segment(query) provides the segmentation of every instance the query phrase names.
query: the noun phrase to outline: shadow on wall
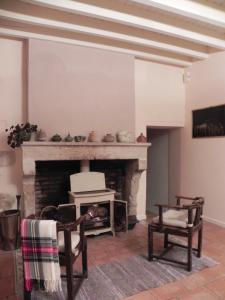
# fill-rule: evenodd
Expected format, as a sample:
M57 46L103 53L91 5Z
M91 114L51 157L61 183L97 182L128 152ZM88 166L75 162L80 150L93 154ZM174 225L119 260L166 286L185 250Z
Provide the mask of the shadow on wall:
M14 200L13 204L14 202L15 204L15 199L16 194L21 194L22 188L22 151L18 150L0 151L0 190L3 194L0 194L0 210L2 207L2 203L6 203L6 207L3 209L8 209L7 207L11 205L11 198L12 196ZM8 207L11 208L13 207ZM13 205L14 208L14 204Z
M0 167L6 167L14 165L16 162L16 156L14 151L0 151Z
M16 197L12 195L8 194L0 193L0 212L4 210L8 210L14 208L15 208L16 204Z

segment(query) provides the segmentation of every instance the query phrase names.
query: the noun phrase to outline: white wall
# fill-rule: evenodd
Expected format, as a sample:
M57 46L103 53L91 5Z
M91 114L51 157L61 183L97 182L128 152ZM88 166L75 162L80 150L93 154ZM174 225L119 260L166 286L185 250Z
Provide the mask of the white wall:
M135 106L136 128L136 134L139 135L140 131L146 132L146 126L184 126L185 108L185 87L183 81L183 69L177 67L162 65L155 63L139 60L135 60Z
M183 69L177 67L162 65L156 63L143 61L137 59L135 62L135 131L137 137L142 132L146 135L146 126L154 126L159 127L163 126L180 127L184 126L185 120L185 86L183 82ZM140 182L140 187L138 193L138 205L137 209L139 218L143 218L145 216L146 206L146 172L143 171ZM172 186L176 186L176 183L171 183Z
M21 41L0 38L0 89L1 93L0 100L1 105L0 114L0 194L0 210L3 206L3 202L5 198L9 199L13 198L14 200L16 194L21 192L21 181L22 177L21 162L21 155L20 151L14 150L8 146L6 141L7 134L4 130L12 125L23 122L25 117L25 111L24 107L25 101L23 81L23 42Z
M191 74L191 80L186 86L186 126L182 133L182 171L181 178L182 184L181 189L183 194L190 195L200 195L205 197L205 207L204 214L207 219L225 226L225 190L224 186L225 172L225 137L201 138L192 139L192 110L223 104L225 104L225 52L214 54L207 60L195 63L188 70Z
M134 133L134 56L91 48L52 42L30 39L29 44L29 117L30 121L39 125L39 127L45 130L50 138L53 134L58 133L65 137L69 131L71 135L87 135L90 131L95 130L100 139L107 133L115 134L118 130L127 130Z

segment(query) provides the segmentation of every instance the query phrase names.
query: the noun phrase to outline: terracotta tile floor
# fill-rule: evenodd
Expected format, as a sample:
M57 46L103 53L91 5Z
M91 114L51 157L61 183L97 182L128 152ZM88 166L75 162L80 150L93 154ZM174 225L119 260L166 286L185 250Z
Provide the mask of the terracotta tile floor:
M168 299L173 300L185 299L202 300L225 299L225 229L210 223L204 223L203 248L203 254L212 258L219 262L217 266L203 270L199 272L189 276L184 279L165 285L161 287L142 292L136 295L126 298L126 300L164 300ZM133 230L129 230L127 234L121 233L114 237L107 234L88 238L88 258L89 268L95 265L104 264L116 260L120 260L133 255L147 253L147 227L139 223ZM162 245L162 238L156 237L156 248L163 246Z
M212 300L225 299L225 229L209 223L204 223L203 246L203 254L216 260L219 264L214 267L205 269L180 280L163 286L159 288L151 289L132 296L125 299L126 300L176 300L182 299L187 300ZM121 260L134 255L147 253L147 226L139 223L133 230L129 230L127 234L121 233L114 237L109 234L106 234L88 238L88 258L89 268L96 265L108 263L115 260ZM4 264L5 256L11 253L3 252L0 257L3 261L0 269L0 288L1 292L0 299L5 299L10 300L19 299L15 296L5 297L14 288L10 285L14 280L9 280L13 274L10 273L14 272L9 267L8 262L6 269ZM161 238L157 236L155 242L156 248L162 247L163 243ZM77 268L79 264L76 263L74 267Z

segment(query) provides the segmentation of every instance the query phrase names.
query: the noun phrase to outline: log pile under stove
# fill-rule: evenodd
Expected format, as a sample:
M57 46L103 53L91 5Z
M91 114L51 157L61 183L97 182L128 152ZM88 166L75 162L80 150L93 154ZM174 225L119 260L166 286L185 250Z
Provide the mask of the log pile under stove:
M86 214L87 215L85 223L85 230L89 230L95 228L101 228L110 226L110 209L106 203L106 205L102 204L97 204L89 206L88 204L87 209L84 205L82 209L82 214ZM127 225L128 227L127 220L127 215L126 206L121 200L121 204L118 200L116 204L114 207L114 224L115 232L127 231Z
M97 204L93 205L86 205L88 206L83 205L83 207L81 209L81 215L86 214L85 229L86 230L92 229L93 228L97 228L106 227L110 226L110 215L109 208L108 208L102 204L101 205Z

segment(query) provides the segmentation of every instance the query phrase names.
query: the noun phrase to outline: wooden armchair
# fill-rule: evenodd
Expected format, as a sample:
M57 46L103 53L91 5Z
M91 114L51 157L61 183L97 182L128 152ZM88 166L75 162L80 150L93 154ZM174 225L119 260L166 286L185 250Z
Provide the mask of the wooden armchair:
M67 286L67 290L68 300L73 300L84 278L87 278L88 273L87 262L87 243L86 238L84 234L84 225L85 215L76 220L76 206L71 204L67 205L59 205L59 207L49 206L43 209L39 218L37 219L51 219L57 221L57 234L58 238L59 260L60 266L65 266L66 271L65 274L61 274L61 278L66 278ZM82 272L78 274L73 274L73 264L80 254L82 254ZM31 293L24 288L24 300L31 300ZM80 278L75 290L73 282L73 278Z
M187 266L187 270L190 271L192 270L192 250L197 251L197 257L201 257L202 243L202 234L203 226L202 217L204 200L203 197L194 197L194 198L182 196L176 196L176 205L174 206L157 204L159 211L159 217L153 218L152 222L148 226L148 260L151 262L154 258L177 263ZM163 256L175 245L187 249L187 262L183 262L168 258ZM153 233L155 232L164 233L164 251L159 255L155 255L153 252ZM187 246L177 243L173 241L169 240L169 235L181 236L182 237L187 237ZM197 248L193 248L193 236L195 232L198 232L198 243ZM162 212L164 208L169 209L165 212Z

